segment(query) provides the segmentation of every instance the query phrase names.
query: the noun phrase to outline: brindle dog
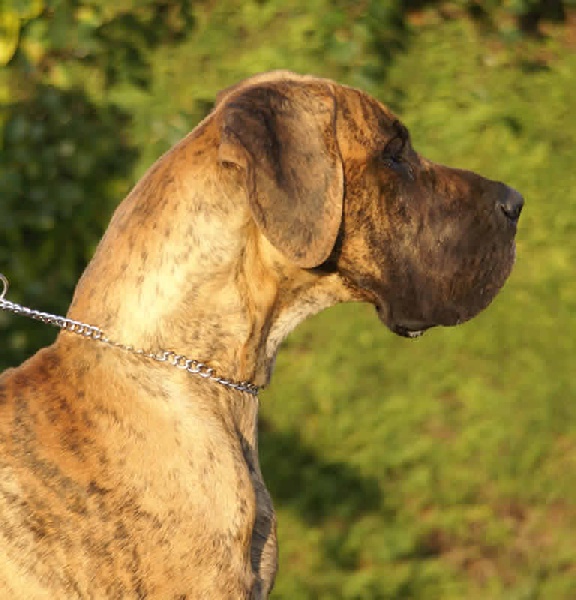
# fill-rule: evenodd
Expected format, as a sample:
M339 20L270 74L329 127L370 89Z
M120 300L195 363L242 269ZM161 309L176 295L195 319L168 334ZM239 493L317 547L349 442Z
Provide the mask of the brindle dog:
M372 302L381 321L399 335L414 336L431 327L465 322L486 307L506 280L514 261L516 225L523 202L517 191L473 173L434 164L414 151L407 128L384 106L363 92L322 79L278 72L253 77L222 93L212 113L149 170L120 206L77 287L68 317L103 328L111 339L143 348L168 350L205 361L222 377L267 385L279 343L303 318L342 301ZM148 358L64 331L52 346L42 350L18 368L6 371L0 381L0 597L14 599L127 598L265 599L273 585L277 559L275 516L257 461L257 401L254 396Z

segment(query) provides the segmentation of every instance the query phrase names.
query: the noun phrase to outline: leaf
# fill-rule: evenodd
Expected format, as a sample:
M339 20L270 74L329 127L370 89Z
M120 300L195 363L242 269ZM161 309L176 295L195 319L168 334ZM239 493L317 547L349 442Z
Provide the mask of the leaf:
M20 28L20 20L18 16L15 12L4 9L0 14L0 66L6 65L12 58L17 48L18 44Z

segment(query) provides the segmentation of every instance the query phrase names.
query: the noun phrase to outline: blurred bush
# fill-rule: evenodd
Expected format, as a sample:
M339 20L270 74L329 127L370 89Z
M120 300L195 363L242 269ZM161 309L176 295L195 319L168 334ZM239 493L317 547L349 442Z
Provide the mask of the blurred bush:
M10 300L33 304L45 311L61 313L69 300L79 275L91 257L117 199L123 195L136 152L123 134L129 117L116 106L92 103L81 89L60 89L52 85L36 84L30 91L27 100L5 105L2 145L0 149L0 209L2 217L2 242L0 246L0 266L11 282ZM0 349L0 359L4 364L20 361L39 345L44 344L54 337L54 330L2 312L0 322L5 328Z

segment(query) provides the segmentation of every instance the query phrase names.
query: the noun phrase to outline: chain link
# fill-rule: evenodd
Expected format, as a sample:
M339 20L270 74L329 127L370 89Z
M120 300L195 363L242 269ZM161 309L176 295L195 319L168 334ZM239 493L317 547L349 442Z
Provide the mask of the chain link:
M132 354L140 356L173 366L184 371L215 382L232 389L245 392L257 397L259 387L249 382L237 382L215 375L213 368L203 363L172 351L162 350L155 352L149 351L109 339L100 328L64 317L32 309L4 299L9 287L8 279L0 272L0 278L3 288L0 294L0 309L31 318L92 340L97 341Z

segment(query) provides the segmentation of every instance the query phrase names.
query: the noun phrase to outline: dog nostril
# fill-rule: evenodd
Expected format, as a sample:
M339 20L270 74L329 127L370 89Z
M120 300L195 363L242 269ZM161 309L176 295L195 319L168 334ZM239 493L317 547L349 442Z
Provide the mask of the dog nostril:
M524 200L520 193L515 190L509 190L504 199L499 201L498 206L509 220L515 224L518 222L524 204Z

